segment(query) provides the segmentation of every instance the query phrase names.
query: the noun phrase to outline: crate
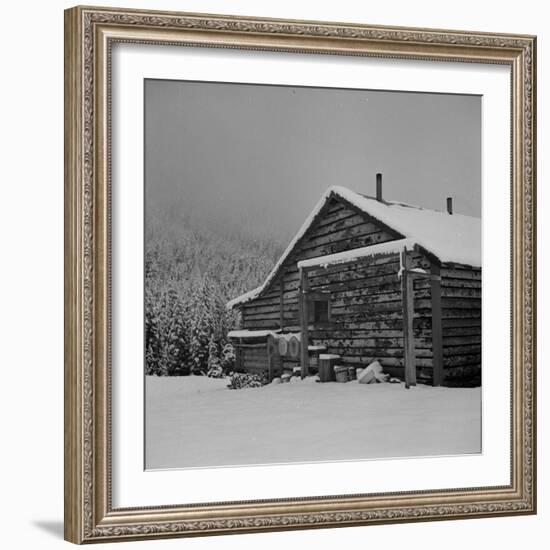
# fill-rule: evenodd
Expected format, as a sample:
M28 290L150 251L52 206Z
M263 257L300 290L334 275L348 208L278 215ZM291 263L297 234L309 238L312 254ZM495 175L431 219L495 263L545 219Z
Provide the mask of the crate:
M345 383L349 381L349 368L345 366L334 366L334 370L336 381L340 383Z
M321 345L308 345L309 365L310 371L318 372L319 368L319 356L322 354L326 354L326 347Z

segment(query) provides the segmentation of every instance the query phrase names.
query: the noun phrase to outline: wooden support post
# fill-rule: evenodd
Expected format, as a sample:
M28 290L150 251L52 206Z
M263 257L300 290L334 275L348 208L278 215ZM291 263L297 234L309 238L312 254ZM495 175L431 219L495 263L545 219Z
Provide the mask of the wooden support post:
M271 382L273 378L272 359L272 341L273 337L274 336L268 335L266 340L267 344L267 350L268 372L268 378L270 382Z
M406 388L416 384L415 346L414 341L413 323L414 307L414 297L413 278L410 272L411 266L411 259L406 250L401 253L401 262L402 266L401 277L403 324L404 346L404 363Z
M308 330L308 320L309 316L308 311L308 295L309 283L307 273L305 269L300 269L300 282L299 295L301 338L301 377L304 378L309 374L309 356L308 349L309 345Z
M432 330L433 376L432 380L433 386L440 386L443 382L444 378L443 363L443 348L442 325L441 287L440 270L440 266L436 264L431 264L431 273L432 277L430 278L432 309Z
M239 337L238 342L238 346L236 350L236 370L241 373L244 369L244 365L242 348L241 347L243 339Z
M281 276L280 285L280 326L281 332L284 328L284 278L285 277Z

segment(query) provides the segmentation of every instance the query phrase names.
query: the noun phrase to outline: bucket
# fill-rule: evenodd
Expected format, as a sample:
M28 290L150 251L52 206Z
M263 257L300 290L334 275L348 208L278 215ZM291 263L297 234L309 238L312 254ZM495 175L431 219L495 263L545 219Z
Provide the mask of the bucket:
M349 368L344 366L335 366L334 369L336 380L337 382L344 383L349 381Z
M278 339L278 343L277 341L279 355L283 357L287 355L288 351L288 341L284 335L281 335Z
M300 341L297 336L293 335L289 338L288 349L288 354L293 358L299 358L300 354Z

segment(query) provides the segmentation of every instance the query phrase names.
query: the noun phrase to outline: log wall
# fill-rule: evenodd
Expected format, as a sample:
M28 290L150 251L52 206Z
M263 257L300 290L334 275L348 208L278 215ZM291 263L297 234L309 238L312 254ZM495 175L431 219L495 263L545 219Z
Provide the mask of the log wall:
M314 270L308 273L311 292L330 292L331 320L328 326L310 326L310 344L326 345L328 353L341 354L343 363L364 366L375 359L379 360L387 372L400 377L404 375L402 306L399 272L399 255L388 256ZM298 297L300 275L297 266L298 261L398 239L402 236L340 201L332 199L319 214L309 230L286 260L276 279L262 296L241 306L243 329L282 329L286 331L300 331ZM443 383L462 385L467 378L474 379L479 376L481 365L481 271L458 266L443 265L441 269L441 313L443 356ZM418 381L432 382L433 376L432 307L432 288L429 279L414 279L414 320L415 354ZM427 257L415 253L412 267L421 267L430 272L432 264ZM250 358L250 367L256 363Z
M330 326L313 326L310 330L310 340L312 344L326 345L329 353L341 354L343 363L356 366L365 366L377 359L383 366L385 371L400 377L404 376L403 323L401 285L398 274L400 266L399 253L374 259L362 260L349 264L311 271L309 275L311 290L319 292L330 291L331 319ZM417 288L415 282L415 312L413 322L415 342L417 373L419 379L432 379L431 303L429 293ZM413 258L413 267L429 268L429 261L416 254Z
M269 372L268 346L265 338L260 342L256 339L240 339L236 339L233 343L236 355L235 368L236 372L263 373ZM282 362L280 356L274 354L272 358L272 377L281 375L282 370Z
M298 261L388 241L400 237L397 233L386 230L349 206L333 199L322 210L304 237L285 262L281 271L281 276L276 279L266 293L261 297L242 306L242 328L258 329L263 328L281 329L299 331L298 295L299 279ZM280 313L281 295L281 284L283 293L282 300L283 306L282 327Z
M445 266L441 269L442 281L442 312L444 383L448 385L454 385L479 384L481 373L481 356L482 288L482 282L481 269L474 269L461 266Z
M311 326L310 344L326 345L328 353L338 353L345 363L364 366L377 358L390 373L403 376L403 334L400 281L398 277L399 256L396 254L388 257L316 270L309 273L311 292L330 292L331 312L331 326ZM400 235L335 199L325 207L295 250L284 263L281 275L261 297L242 306L242 326L248 329L282 329L292 331L300 331L298 298L299 278L298 261L398 239ZM415 312L414 327L419 379L431 377L432 360L431 345L431 307L429 291L415 290ZM417 254L413 260L414 267L429 268L430 262ZM281 326L281 289L283 309Z

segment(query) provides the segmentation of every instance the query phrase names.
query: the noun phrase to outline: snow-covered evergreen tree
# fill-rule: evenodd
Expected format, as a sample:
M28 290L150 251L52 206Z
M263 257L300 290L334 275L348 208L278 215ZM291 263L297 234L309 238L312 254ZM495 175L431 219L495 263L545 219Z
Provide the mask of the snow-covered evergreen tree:
M218 350L223 349L220 359L224 370L233 368L235 358L231 347L226 349L228 331L239 327L240 317L238 311L229 311L224 307L228 300L247 291L262 282L281 252L281 247L274 243L246 238L242 234L229 231L217 232L193 225L183 218L170 222L148 223L146 238L145 271L145 352L146 374L177 375L208 371L210 351L209 346L213 340Z

